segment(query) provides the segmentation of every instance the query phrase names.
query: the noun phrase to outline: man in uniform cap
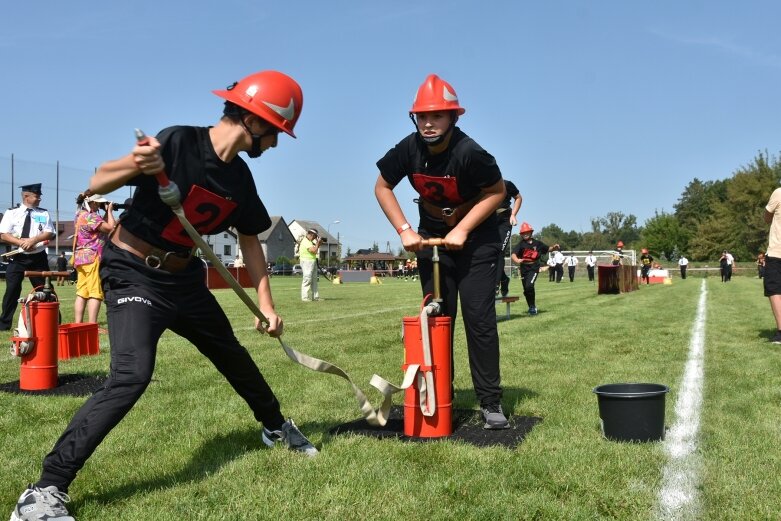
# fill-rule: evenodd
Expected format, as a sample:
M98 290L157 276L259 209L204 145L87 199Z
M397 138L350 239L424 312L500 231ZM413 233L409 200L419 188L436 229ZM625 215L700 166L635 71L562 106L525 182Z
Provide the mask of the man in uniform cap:
M49 268L44 241L48 241L56 236L55 230L47 210L39 207L42 194L41 183L21 186L22 202L18 207L8 210L3 216L0 222L0 240L21 252L8 257L9 265L6 272L6 291L3 298L0 319L0 330L10 330L17 307L25 271L48 271ZM29 277L33 287L42 286L46 280L41 277Z

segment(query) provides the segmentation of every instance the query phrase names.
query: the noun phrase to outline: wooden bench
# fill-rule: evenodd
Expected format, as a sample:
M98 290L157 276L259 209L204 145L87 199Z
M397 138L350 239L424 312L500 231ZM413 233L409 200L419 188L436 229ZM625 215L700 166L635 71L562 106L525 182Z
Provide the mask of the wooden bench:
M494 299L497 304L500 302L506 304L506 313L503 319L508 319L511 317L510 312L510 305L515 302L519 300L518 296L499 296ZM502 320L498 315L496 320Z

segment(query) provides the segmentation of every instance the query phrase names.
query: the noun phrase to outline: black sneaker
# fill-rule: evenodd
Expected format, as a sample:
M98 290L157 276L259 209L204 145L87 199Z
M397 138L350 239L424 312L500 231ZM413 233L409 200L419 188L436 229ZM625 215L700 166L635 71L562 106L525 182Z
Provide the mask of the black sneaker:
M55 486L51 486L43 488L36 487L29 485L27 489L21 495L14 510L11 515L10 521L75 521L75 518L69 515L65 505L70 499L66 493L62 492Z
M504 429L508 429L510 426L508 421L503 412L501 404L489 404L481 407L481 410L485 424L483 428L491 430Z
M776 344L781 344L781 330L780 330L775 333L775 334L770 340L771 343Z
M272 447L278 443L282 445L290 450L304 453L308 456L313 457L317 455L318 451L300 431L291 418L281 426L279 430L271 431L264 427L262 431L262 440L267 446Z

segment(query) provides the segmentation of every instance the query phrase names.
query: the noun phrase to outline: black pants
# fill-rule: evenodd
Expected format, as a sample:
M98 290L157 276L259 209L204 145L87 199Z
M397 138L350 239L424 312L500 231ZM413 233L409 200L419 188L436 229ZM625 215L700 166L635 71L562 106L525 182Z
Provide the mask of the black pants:
M20 253L12 257L6 272L6 290L3 297L2 310L0 317L0 330L5 330L12 329L14 315L16 311L21 293L24 276L24 271L48 271L49 267L46 253L44 251L34 254L26 254ZM41 277L29 277L33 288L41 286L45 283L45 278Z
M535 284L539 269L537 266L531 267L521 264L520 270L523 287L523 293L526 301L529 308L536 307L536 297Z
M556 283L560 283L563 278L563 274L564 270L563 264L557 264L556 267Z
M641 268L641 279L647 283L645 284L649 284L650 282L649 276L650 266L644 266L642 267Z
M104 438L125 416L144 392L152 378L158 341L165 330L169 329L188 340L208 358L253 411L255 418L270 429L276 429L284 423L278 401L245 348L240 345L224 312L204 283L203 269L199 260L177 275L147 267L142 260L108 243L105 247L100 270L104 290L111 347L110 375L104 385L81 407L44 461L39 486L57 485L60 490L66 490L84 464ZM165 422L164 417L151 420Z
M496 263L500 246L496 240L496 229L494 224L492 230L478 228L472 233L463 250L452 252L442 248L438 250L439 255L441 296L444 314L451 317L451 329L455 326L459 296L467 345L471 376L476 396L481 405L499 403L502 396L499 357L499 343L496 319L495 299ZM418 252L418 267L424 296L433 293L433 274L432 249L425 249Z
M587 269L588 279L592 283L595 279L595 268L596 267L587 265Z
M686 279L687 266L680 266L680 271L681 277L682 279Z
M570 282L574 282L575 272L576 270L576 266L568 266L568 275Z
M502 295L506 295L509 290L509 284L510 280L505 271L505 257L509 248L512 231L512 225L510 224L509 215L506 219L501 216L509 212L505 212L498 216L499 223L498 230L501 250L498 257L497 270L496 286L500 288Z
M553 282L555 281L556 273L556 269L555 265L551 266L550 265L548 266L549 282Z

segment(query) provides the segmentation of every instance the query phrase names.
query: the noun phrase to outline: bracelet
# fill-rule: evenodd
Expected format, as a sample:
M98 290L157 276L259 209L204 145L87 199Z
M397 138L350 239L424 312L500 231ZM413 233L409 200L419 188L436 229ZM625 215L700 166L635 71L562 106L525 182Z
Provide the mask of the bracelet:
M411 226L409 223L405 222L398 228L397 229L397 233L400 234L405 231L411 228Z

